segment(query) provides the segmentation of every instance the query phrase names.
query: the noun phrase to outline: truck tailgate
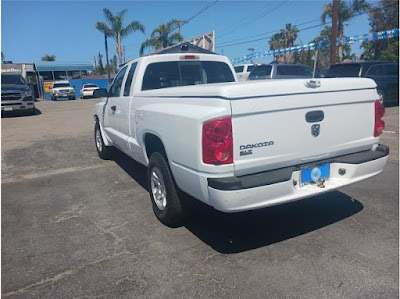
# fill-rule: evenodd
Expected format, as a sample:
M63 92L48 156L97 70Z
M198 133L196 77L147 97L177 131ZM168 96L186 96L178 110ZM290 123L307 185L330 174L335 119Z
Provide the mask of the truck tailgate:
M320 86L308 86L309 80L287 80L239 84L230 87L229 94L240 96L231 98L235 175L239 176L288 166L301 164L369 149L379 141L373 136L374 128L374 102L377 98L374 81L367 79L344 79L318 79ZM245 89L252 91L245 96Z

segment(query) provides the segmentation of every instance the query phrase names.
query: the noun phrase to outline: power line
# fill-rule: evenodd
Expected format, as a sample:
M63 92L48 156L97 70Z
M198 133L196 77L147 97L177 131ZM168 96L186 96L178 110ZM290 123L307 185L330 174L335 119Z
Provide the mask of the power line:
M202 9L201 9L191 17L188 19L187 19L185 23L181 25L183 26L183 25L188 23L195 18L206 10L214 5L221 0L216 0Z
M263 18L267 15L280 8L286 5L290 1L285 1L283 4L279 3L274 7L265 12L263 12L256 18L252 17L248 20L243 23L239 24L233 28L233 29L226 33L221 35L220 38L228 35L236 31L237 28L243 28Z
M241 42L224 45L218 46L215 48L229 47L231 46L243 44L256 41L264 40L272 37L273 36L269 36L267 37L259 38ZM368 13L373 10L380 10L385 8L390 7L394 5L397 5L397 3L393 3L382 7L373 7L367 11L354 15L354 17L355 17ZM318 27L328 24L332 24L332 21L328 22L324 23L326 24L321 24L304 28L300 29L299 32ZM262 34L262 35L272 33L276 33L280 31L281 30L277 30L270 32ZM314 21L308 21L310 22L305 22L307 23L316 22ZM228 43L233 41L229 41L225 43ZM299 25L293 25L296 26L301 26Z
M275 33L279 31L280 30L275 30L271 31L255 35L251 36L250 36L243 38L236 39L220 43L222 44L222 46L218 46L221 47L225 44L237 41L240 41L245 40L249 38L257 37L272 33ZM300 26L316 22L316 21L320 21L319 17L318 19L313 20L294 25L295 26ZM319 25L317 26L321 26L323 25Z
M177 26L171 30L171 32L181 28L186 24L187 24L192 20L211 7L221 0L215 0L215 1L209 4L202 8L197 12L189 18L186 20L179 20L179 22ZM127 48L129 48L139 46L142 44L140 43L138 44L128 45Z

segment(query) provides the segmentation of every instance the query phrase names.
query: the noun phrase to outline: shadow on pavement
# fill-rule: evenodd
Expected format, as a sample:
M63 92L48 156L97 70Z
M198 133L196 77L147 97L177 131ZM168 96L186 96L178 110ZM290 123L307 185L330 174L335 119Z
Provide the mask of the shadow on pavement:
M123 153L118 150L115 150L115 153L113 157L113 161L115 162L129 175L141 186L146 190L148 190L147 187L147 168L143 165L137 162Z
M361 211L364 205L339 191L333 191L322 195L285 204L257 210L231 214L219 212L213 208L194 199L190 200L193 211L186 222L185 227L202 241L220 253L229 254L241 252L262 247L279 242L314 231L347 218ZM128 174L147 191L146 173L148 169L119 151L115 156L114 161Z
M21 117L34 116L42 114L40 110L36 108L35 109L33 114L29 112L22 111L22 112L15 111L11 112L2 112L1 115L2 118L8 118Z
M344 193L337 191L333 191L322 195L294 202L253 211L229 214L217 211L212 208L202 204L201 211L198 209L193 219L186 224L187 229L208 245L218 252L228 254L241 252L265 246L279 242L304 234L308 233L342 220L359 212L363 209L363 205L357 200L353 200Z

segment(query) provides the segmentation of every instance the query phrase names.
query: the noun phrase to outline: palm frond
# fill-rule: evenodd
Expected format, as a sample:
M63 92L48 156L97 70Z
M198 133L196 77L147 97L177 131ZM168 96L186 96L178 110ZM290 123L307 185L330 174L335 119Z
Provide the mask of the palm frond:
M95 23L95 28L101 32L105 34L106 34L107 37L114 37L115 34L114 33L112 29L108 27L108 25L102 22L99 22Z
M145 49L150 48L154 48L156 49L161 46L161 45L158 39L156 38L151 38L146 40L141 44L141 46L139 51L139 55L142 56L144 52Z
M133 21L127 26L121 30L121 36L123 37L129 34L129 33L139 31L143 33L143 34L145 33L145 29L143 25L139 22L137 21Z
M115 22L115 18L113 14L109 9L105 8L104 7L103 12L104 16L106 20L107 20L109 24L113 26L113 25Z
M169 35L168 41L170 45L172 45L176 42L181 42L183 39L182 35L179 33L175 33L170 36Z

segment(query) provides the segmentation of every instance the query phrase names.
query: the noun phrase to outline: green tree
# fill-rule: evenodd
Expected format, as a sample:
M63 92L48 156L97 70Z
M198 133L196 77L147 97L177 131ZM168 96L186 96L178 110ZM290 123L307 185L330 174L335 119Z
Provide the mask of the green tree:
M152 48L156 50L159 50L172 45L183 40L183 36L179 33L171 33L176 30L179 24L179 20L174 19L166 24L162 24L157 28L152 31L150 38L145 41L141 44L141 47L138 55L142 56L146 48Z
M145 32L144 26L138 21L133 21L126 26L123 25L124 19L127 9L123 9L115 15L108 9L104 7L103 13L107 23L102 22L98 22L94 25L100 32L104 33L107 37L111 37L115 40L117 47L117 52L120 64L122 64L122 48L121 43L123 38L134 32L139 31L143 33Z
M95 73L100 75L105 74L105 67L104 69L102 58L103 60L103 56L99 51L97 61L98 61L95 71Z
M370 7L369 3L365 0L353 0L349 2L342 0L338 0L338 37L344 37L344 24L354 18L357 14L362 13L367 11ZM332 3L324 5L323 11L321 15L321 21L324 25L326 23L326 19L328 18L332 19L333 15L333 10ZM342 52L343 50L343 46L339 46L338 49L339 58L339 62L341 62L343 56Z
M1 50L1 62L3 63L4 62L4 58L5 58L4 54Z
M378 3L380 8L372 9L369 14L369 21L372 32L376 32L398 28L399 16L399 2L390 0L382 0ZM399 37L395 38L372 41L363 42L360 48L363 48L363 52L360 58L367 60L390 60L399 61L398 53L392 52L398 47Z
M117 73L118 70L117 57L115 54L111 60L110 58L110 69L113 73Z
M276 50L284 48L292 47L294 44L294 42L297 38L299 30L296 26L292 26L290 23L285 25L285 28L280 30L280 32L275 34L270 38L269 42L270 50ZM288 63L293 62L293 53L288 53L290 54L285 54L279 57L275 57L276 61Z
M399 61L399 41L396 42L391 44L384 50L380 53L380 57L378 57L382 60L397 61Z
M268 42L269 46L270 46L270 50L276 50L280 49L284 47L284 37L282 33L280 32L273 35ZM275 54L274 60L277 62L281 62L282 60L282 56L276 55Z
M40 59L43 61L54 61L56 60L56 56L54 55L50 55L46 54Z

